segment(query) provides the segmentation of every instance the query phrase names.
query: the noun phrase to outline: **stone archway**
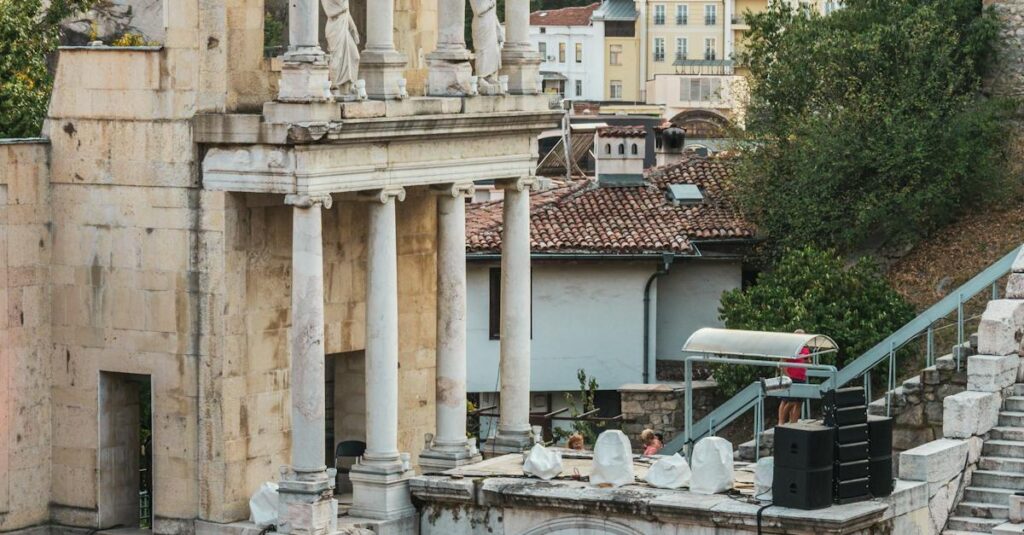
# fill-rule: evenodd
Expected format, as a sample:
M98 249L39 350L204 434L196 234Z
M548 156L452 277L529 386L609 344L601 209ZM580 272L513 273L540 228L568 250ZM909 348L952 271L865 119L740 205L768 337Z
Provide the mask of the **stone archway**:
M620 523L604 518L580 516L573 516L550 520L538 526L523 533L522 535L574 535L580 533L589 533L605 535L643 535L643 532Z
M687 110L676 115L670 121L672 125L685 130L687 139L718 139L728 137L729 119L720 113L709 110Z

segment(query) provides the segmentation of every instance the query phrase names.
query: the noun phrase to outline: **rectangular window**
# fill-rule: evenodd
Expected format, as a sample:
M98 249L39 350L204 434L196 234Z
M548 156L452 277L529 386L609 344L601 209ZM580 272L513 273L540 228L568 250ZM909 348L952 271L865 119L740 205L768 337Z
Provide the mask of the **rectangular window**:
M716 39L712 38L706 38L704 41L704 60L716 60Z
M654 14L654 25L665 25L665 5L655 5Z
M622 65L622 55L623 49L622 45L609 45L609 65Z
M583 91L583 85L582 80L576 80L575 83L575 96L578 97L582 97Z
M605 21L605 37L635 37L635 21Z
M688 25L688 5L676 5L676 25Z
M654 40L653 53L655 62L663 62L665 59L665 42L664 38L655 38Z
M712 77L694 77L680 80L680 100L688 102L700 102L704 103L717 102L721 100L722 80Z
M687 59L687 38L676 38L676 53L675 60L680 61Z
M538 42L538 51L541 56L542 61L548 61L547 50L547 42Z
M623 90L623 86L621 81L614 80L610 82L609 94L609 98L615 100L622 99Z
M713 26L717 24L717 6L715 5L709 4L704 6L704 13L705 25L709 26Z
M560 41L559 46L559 55L558 59L559 63L566 63L566 43Z
M576 63L583 63L583 43L575 43L575 59Z
M500 340L500 335L501 287L501 267L493 267L489 269L489 338L492 340ZM531 294L530 298L531 318L531 339L532 337L532 281L531 284Z

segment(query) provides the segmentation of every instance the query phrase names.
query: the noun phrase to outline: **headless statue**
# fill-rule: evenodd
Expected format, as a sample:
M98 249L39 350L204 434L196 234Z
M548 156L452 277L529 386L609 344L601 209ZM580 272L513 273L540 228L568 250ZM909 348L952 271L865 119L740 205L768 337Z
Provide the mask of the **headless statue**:
M475 69L481 93L488 93L499 88L498 77L501 66L501 47L504 40L504 33L497 14L496 0L469 0L474 14L472 25L472 31L475 59Z
M331 87L334 93L343 96L350 96L355 94L354 85L358 77L358 72L360 57L358 46L360 39L354 20L350 12L349 0L321 0L327 17L325 34L327 38Z

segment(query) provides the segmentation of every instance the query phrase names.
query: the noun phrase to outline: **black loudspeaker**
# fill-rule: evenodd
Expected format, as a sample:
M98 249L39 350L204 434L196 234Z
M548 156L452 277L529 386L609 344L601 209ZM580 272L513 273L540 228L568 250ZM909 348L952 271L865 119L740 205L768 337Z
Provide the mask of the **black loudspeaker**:
M836 427L836 442L840 444L847 444L859 442L868 442L869 438L868 424L855 424L853 425Z
M777 506L806 510L818 509L830 506L833 500L832 475L832 466L810 470L780 467L776 461L773 473L773 488L772 492L773 504Z
M872 457L870 461L869 484L871 495L877 498L889 496L893 490L894 483L892 469L892 460L891 455L882 457Z
M860 461L840 462L835 463L834 468L834 476L836 480L840 482L868 478L870 473L870 460L858 460Z
M867 424L870 448L870 456L873 458L885 456L888 457L892 455L893 418L874 416L870 416L867 421Z
M831 409L845 408L850 407L866 405L864 390L860 387L849 387L828 391L823 396L823 409L827 412Z
M867 442L861 442L850 444L837 444L835 447L836 451L835 456L837 462L845 462L865 460L869 460L869 446Z
M867 409L866 405L861 405L849 407L837 408L831 411L827 410L823 412L825 426L836 427L862 424L867 421Z
M776 467L788 468L801 470L831 468L834 460L833 448L835 433L833 428L816 424L804 423L791 424L776 426L774 433L774 463Z
M870 498L869 487L869 478L863 478L837 482L835 491L835 499L842 500L863 497L866 499Z

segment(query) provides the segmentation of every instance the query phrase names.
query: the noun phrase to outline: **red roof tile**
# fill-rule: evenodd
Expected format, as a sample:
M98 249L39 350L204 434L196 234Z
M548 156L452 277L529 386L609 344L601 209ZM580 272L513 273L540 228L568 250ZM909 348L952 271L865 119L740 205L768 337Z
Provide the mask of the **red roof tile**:
M530 24L534 26L590 26L592 13L602 5L598 2L587 6L575 7L568 7L560 9L537 11L530 14Z
M635 138L642 138L646 137L646 129L642 126L605 126L597 129L600 136L612 137Z
M743 219L729 197L729 180L733 167L731 160L695 157L650 171L647 185L634 187L601 187L591 180L577 181L531 195L531 246L534 253L634 254L655 253L689 254L693 252L692 242L707 239L753 239L753 226ZM498 253L501 246L502 202L496 201L470 205L467 212L467 248L470 253ZM704 191L705 199L701 204L675 205L666 196L669 184L695 184Z

